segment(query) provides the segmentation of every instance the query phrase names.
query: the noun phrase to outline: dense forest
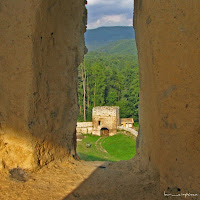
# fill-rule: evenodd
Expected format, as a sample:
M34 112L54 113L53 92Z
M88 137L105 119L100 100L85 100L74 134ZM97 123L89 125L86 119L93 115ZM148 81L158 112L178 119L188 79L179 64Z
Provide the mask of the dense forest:
M130 40L118 40L93 51L89 52L85 55L84 61L79 67L78 71L79 76L78 95L80 111L78 121L92 121L92 108L95 106L120 106L120 117L125 118L133 117L135 121L138 121L139 88L139 74L137 54L135 39Z

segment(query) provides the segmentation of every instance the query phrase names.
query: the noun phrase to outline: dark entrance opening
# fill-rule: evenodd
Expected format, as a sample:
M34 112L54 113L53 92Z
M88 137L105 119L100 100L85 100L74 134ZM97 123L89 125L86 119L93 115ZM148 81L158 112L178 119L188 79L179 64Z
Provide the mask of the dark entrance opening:
M109 129L105 128L102 128L101 131L101 136L109 136Z

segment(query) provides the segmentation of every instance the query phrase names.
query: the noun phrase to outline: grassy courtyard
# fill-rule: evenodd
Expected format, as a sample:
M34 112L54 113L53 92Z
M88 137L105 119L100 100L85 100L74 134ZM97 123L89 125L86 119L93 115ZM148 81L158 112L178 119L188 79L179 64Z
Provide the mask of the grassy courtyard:
M103 137L91 135L85 135L85 136L83 140L78 142L77 145L77 150L79 157L80 155L81 160L90 161L113 161L128 160L132 158L133 158L136 153L136 148L135 150L136 142L136 138L129 134L125 134L119 133L115 135L108 137Z

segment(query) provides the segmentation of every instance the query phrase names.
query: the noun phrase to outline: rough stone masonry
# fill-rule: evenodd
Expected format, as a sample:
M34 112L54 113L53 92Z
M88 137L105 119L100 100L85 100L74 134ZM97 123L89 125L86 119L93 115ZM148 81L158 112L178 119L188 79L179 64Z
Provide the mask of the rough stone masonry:
M84 41L84 33L86 29L86 16L85 1L81 0L70 0L66 1L60 0L30 0L32 1L20 0L15 1L11 0L5 1L0 2L0 63L0 164L0 168L11 168L18 167L32 169L46 164L55 159L61 159L74 152L75 144L75 130L78 111L77 100L77 68L83 58L85 46Z
M142 160L141 166L146 166L146 170L152 168L160 177L160 187L162 192L167 191L176 193L181 191L182 192L198 193L200 196L200 169L199 165L200 157L200 55L200 28L199 24L200 18L200 1L192 0L135 0L134 25L136 32L136 38L138 51L140 72L140 119L139 150Z

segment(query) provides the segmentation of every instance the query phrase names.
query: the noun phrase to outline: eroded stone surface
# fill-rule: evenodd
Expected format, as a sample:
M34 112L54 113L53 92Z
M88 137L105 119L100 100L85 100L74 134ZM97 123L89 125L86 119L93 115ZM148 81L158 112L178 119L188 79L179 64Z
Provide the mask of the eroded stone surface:
M199 166L200 154L200 108L199 104L200 94L200 70L199 66L200 62L200 28L199 24L200 18L200 2L193 0L189 1L185 0L166 1L164 0L159 1L149 0L135 0L135 9L134 24L136 31L136 37L139 56L140 76L140 125L139 148L143 161L141 165L145 165L152 168L160 175L161 191L167 190L167 188L179 188L183 192L199 193L200 183L200 170Z
M1 21L0 26L1 31L0 38L0 92L1 96L0 101L0 168L15 168L18 166L22 168L33 168L44 165L55 159L60 159L67 156L74 151L75 143L75 128L78 111L77 100L77 67L82 60L85 49L84 38L86 13L84 0L72 1L50 0L46 1L42 0L34 0L32 1L21 0L17 1L1 1L0 6L1 9L0 14Z

